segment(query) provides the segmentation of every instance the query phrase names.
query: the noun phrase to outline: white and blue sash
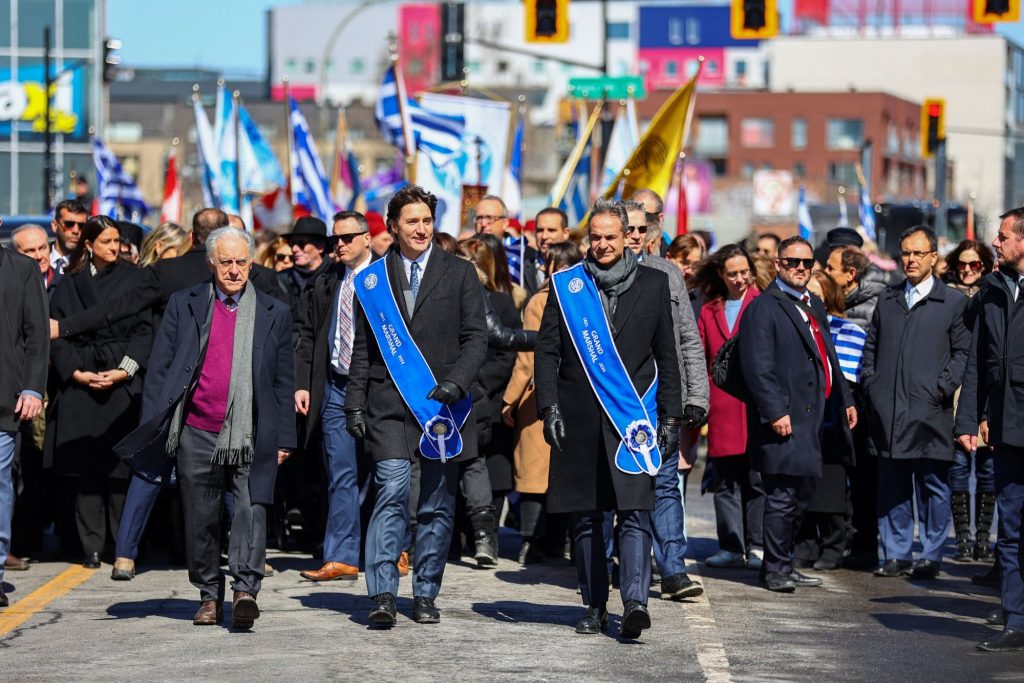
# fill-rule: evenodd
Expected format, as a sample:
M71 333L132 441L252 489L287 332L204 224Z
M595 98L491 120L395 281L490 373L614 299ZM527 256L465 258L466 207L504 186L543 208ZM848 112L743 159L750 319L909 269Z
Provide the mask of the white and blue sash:
M555 294L568 332L594 393L621 440L615 456L615 463L618 469L627 474L644 474L655 476L660 468L662 457L657 446L655 433L657 373L642 398L634 386L618 353L597 286L581 263L553 275L551 287Z
M423 430L419 445L420 453L426 458L443 462L462 453L463 444L460 432L472 408L472 399L469 395L450 406L425 397L438 383L411 335L395 298L386 269L386 259L380 259L367 266L355 279L355 292L363 309L389 372L403 400Z

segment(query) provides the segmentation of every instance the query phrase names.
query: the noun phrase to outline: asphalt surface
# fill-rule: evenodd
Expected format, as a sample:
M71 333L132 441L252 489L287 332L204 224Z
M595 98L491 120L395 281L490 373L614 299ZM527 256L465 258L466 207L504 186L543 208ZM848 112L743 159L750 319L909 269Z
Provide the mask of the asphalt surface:
M316 584L301 580L299 571L319 564L306 555L271 553L276 575L265 580L259 600L263 614L251 632L235 632L226 626L194 628L190 621L198 599L182 568L143 566L134 582L111 582L107 565L64 594L52 597L70 565L55 562L35 564L28 572L8 572L4 581L13 605L0 613L0 649L4 653L1 680L167 681L201 679L219 681L335 679L552 681L570 680L777 681L949 681L1024 680L1024 653L993 655L976 652L973 645L993 632L982 619L998 603L994 591L973 586L968 578L984 566L944 563L942 577L932 582L876 578L862 571L820 572L825 586L781 596L757 587L755 571L706 569L698 561L690 565L708 589L703 597L684 603L663 602L653 593L649 604L654 626L638 641L619 641L617 592L612 594L612 623L606 636L578 636L571 627L583 612L572 567L562 561L521 568L511 559L519 541L515 532L502 530L503 557L496 570L479 570L470 563L449 563L438 604L443 614L439 625L418 625L411 621L411 588L406 579L400 588L398 626L388 631L369 630L364 580ZM691 486L687 509L692 555L699 561L716 551L712 502ZM39 611L21 613L27 605Z

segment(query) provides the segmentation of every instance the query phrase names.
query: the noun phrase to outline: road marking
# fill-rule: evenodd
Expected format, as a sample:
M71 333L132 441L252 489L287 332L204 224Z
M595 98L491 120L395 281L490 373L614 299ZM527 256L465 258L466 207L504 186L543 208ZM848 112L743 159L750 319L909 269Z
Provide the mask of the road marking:
M86 568L80 564L69 568L35 590L0 613L0 638L25 622L48 605L52 601L64 595L93 576L97 570Z
M694 642L699 666L704 679L709 683L732 683L729 664L724 645L718 637L716 624L710 605L706 580L703 580L704 592L702 596L695 598L693 603L685 605L684 612L685 618L695 634ZM699 578L703 578L694 568L696 563L693 563L689 573Z

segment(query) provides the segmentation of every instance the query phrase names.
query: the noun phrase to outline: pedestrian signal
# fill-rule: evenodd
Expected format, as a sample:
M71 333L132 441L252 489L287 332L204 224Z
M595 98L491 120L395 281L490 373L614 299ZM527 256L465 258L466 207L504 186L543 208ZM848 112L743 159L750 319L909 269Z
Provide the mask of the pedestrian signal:
M525 41L529 43L566 43L569 38L569 0L525 0L524 4L525 14Z
M976 23L987 24L1002 22L1018 22L1021 18L1021 0L972 0L973 18Z
M752 39L756 40L774 37L778 32L778 9L776 0L732 0L730 29L732 38L739 40Z
M926 99L922 105L921 112L921 151L922 157L933 157L941 140L945 140L945 99Z

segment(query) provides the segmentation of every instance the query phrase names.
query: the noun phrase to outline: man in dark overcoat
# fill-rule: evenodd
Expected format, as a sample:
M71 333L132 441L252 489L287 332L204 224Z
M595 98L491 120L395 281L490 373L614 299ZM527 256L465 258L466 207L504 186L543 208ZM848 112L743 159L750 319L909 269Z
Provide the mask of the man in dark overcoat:
M867 399L870 453L878 457L877 509L884 564L875 571L876 576L892 577L910 574L919 579L933 579L938 575L945 541L952 526L948 473L954 457L954 443L952 438L954 394L961 384L969 353L970 335L964 324L963 315L968 298L936 278L933 271L938 259L936 235L929 228L921 226L908 229L900 238L901 258L906 279L887 288L879 297L865 343L861 379ZM918 503L922 552L916 563L912 561L915 492Z
M791 592L798 586L818 586L822 580L804 575L793 568L794 538L822 473L822 446L825 429L838 431L843 450L837 458L846 464L853 463L852 429L857 419L853 396L842 375L830 336L824 304L805 289L814 265L812 246L801 237L792 237L781 242L776 263L779 277L744 311L739 330L739 356L742 373L748 392L748 440L753 469L761 472L766 495L764 519L764 556L760 580L770 591Z
M545 438L553 448L549 473L548 512L572 512L578 573L588 611L576 627L577 633L596 634L607 626L608 572L604 550L603 512L615 510L619 519L620 581L624 609L620 633L624 638L635 638L652 623L646 607L651 578L651 511L654 506L653 477L646 473L628 474L615 465L616 452L623 440L600 403L574 345L557 296L548 298L537 340L535 363L537 404L544 421ZM657 416L658 444L663 454L678 448L678 431L682 418L681 388L668 281L665 273L639 265L634 254L626 248L627 213L620 203L600 201L593 206L587 226L591 247L577 277L591 277L600 292L601 304L610 327L616 350L637 393L643 396L657 375Z
M453 407L466 397L487 352L487 338L483 302L475 269L467 262L432 245L437 198L415 185L401 189L389 202L387 220L396 241L394 247L383 257L386 276L402 319L437 384L421 390L430 400ZM397 619L395 598L399 581L399 562L408 530L412 459L419 456L418 447L425 432L404 399L377 342L362 305L358 299L355 308L356 326L345 406L347 428L358 439L363 439L374 464L377 496L366 537L366 586L374 604L368 616L371 623L379 627L392 627ZM446 462L420 457L420 491L418 500L413 583L413 619L419 623L439 623L440 615L434 601L439 593L452 533L459 460L476 456L477 440L474 414L470 411L460 431L463 447L460 456ZM381 292L383 283L375 276L372 287Z

